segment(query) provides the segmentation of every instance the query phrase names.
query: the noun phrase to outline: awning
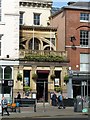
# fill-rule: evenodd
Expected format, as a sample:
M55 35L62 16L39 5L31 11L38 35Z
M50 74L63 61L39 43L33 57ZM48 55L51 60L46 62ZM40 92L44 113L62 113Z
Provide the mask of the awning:
M37 73L49 73L51 71L47 70L37 70Z

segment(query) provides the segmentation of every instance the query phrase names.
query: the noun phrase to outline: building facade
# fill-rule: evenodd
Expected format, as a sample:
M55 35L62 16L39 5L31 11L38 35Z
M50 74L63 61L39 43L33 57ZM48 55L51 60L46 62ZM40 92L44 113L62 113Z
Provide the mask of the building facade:
M59 12L58 12L51 17L51 25L54 25L52 26L57 27L58 25L57 36L58 42L57 46L57 50L65 50L67 51L70 62L69 63L69 69L68 67L71 82L72 82L71 88L69 90L69 97L76 97L77 95L88 96L90 93L88 90L90 87L89 88L90 82L90 76L89 69L90 65L89 61L90 55L90 2L70 2L69 1L68 6L62 7ZM63 45L60 47L58 46ZM84 82L85 84L82 83ZM58 21L60 22L57 22Z
M63 51L56 51L57 35L57 29L56 27L48 26L49 24L49 17L51 14L52 0L33 1L29 0L28 1L24 0L20 0L19 3L19 9L20 17L19 21L20 25L20 34L19 39L20 37L20 43L19 48L20 46L19 66L16 66L15 73L14 85L13 94L14 98L16 95L17 91L20 91L23 98L26 94L29 97L37 98L37 101L42 101L43 99L44 98L47 103L50 99L50 96L53 91L54 91L55 87L59 87L63 89L63 92L67 93L66 92L66 87L63 83L63 78L67 71L68 60L67 57L67 52ZM21 81L17 79L18 72L19 73L20 73L22 77Z
M13 96L13 89L12 89L14 82L14 66L20 65L19 64L19 60L18 62L19 54L19 12L18 8L19 6L18 1L14 0L13 1L11 0L6 1L4 0L0 0L0 95L3 95L7 97L9 101Z

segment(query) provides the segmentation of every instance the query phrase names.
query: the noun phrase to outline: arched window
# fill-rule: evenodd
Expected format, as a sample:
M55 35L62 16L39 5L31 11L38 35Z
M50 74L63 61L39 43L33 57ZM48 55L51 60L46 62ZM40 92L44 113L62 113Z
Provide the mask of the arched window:
M8 65L4 70L4 79L12 79L12 70Z
M39 50L40 41L36 38L32 39L29 41L29 49L32 50ZM33 45L34 42L34 47Z

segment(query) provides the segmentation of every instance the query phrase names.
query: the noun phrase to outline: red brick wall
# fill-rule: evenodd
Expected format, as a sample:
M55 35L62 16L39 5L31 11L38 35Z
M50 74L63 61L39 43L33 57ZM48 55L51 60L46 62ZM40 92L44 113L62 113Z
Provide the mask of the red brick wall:
M86 53L90 52L90 49L87 49L83 48L85 49L80 48L80 30L89 30L90 32L90 28L86 26L88 26L90 25L86 22L80 22L80 12L84 12L84 13L87 11L72 10L66 10L66 47L67 45L66 49L68 52L68 54L70 61L69 67L70 65L72 69L75 70L79 69L80 67L80 53ZM70 48L73 43L70 41L70 37L73 36L75 36L76 41L75 39L74 44L76 46L76 50L74 50L71 48ZM79 68L76 68L76 65L79 65Z

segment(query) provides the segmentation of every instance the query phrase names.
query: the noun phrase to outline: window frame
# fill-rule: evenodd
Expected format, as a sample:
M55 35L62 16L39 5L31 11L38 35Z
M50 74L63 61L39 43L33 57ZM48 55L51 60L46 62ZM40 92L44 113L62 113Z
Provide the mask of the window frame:
M88 53L80 53L80 71L89 71L90 66L89 57L90 59L90 54Z
M90 32L87 30L80 30L80 46L83 47L90 47L89 38L90 34L89 36ZM81 32L82 32L82 33L81 34Z
M41 24L40 21L40 17L41 13L33 13L33 25L35 25L39 26Z
M24 18L23 20L24 16L24 12L22 11L20 11L19 23L21 25L25 24L24 23ZM22 18L21 16L22 14Z
M88 13L80 13L80 22L89 22L90 20L90 14Z

